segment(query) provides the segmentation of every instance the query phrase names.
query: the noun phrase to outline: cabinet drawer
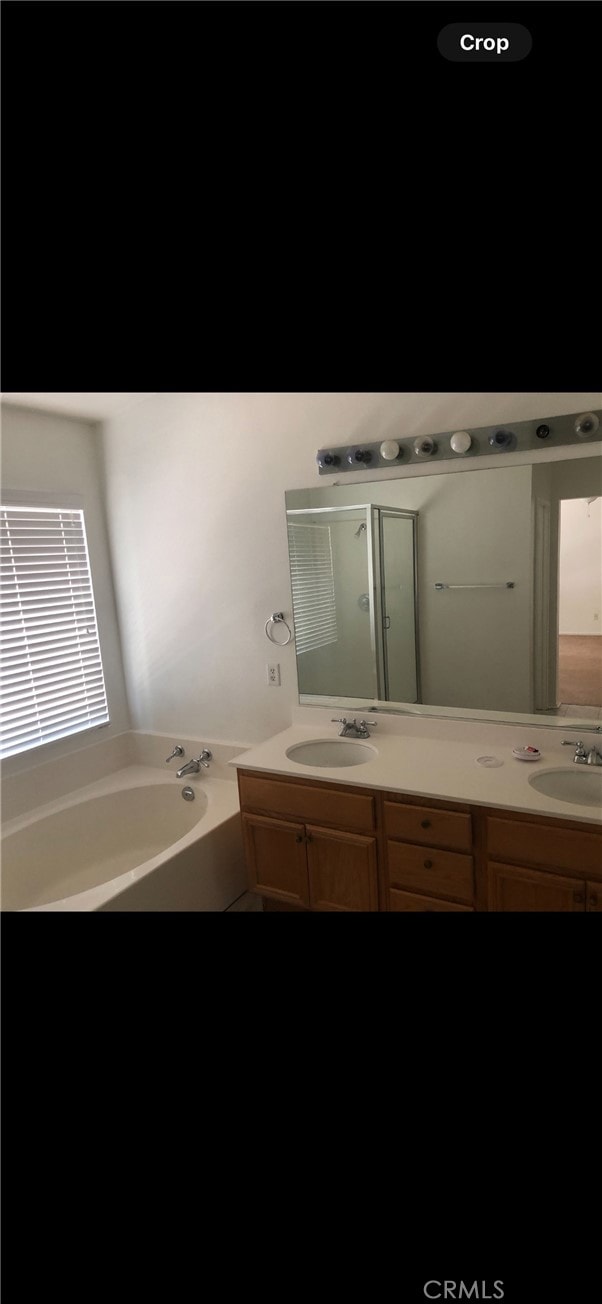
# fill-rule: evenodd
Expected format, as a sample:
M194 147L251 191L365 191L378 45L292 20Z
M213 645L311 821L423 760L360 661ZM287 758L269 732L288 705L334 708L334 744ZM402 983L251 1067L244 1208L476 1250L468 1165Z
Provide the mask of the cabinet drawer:
M472 838L471 815L427 807L412 806L385 800L384 805L384 819L386 836L452 850L470 852L472 848Z
M392 890L410 890L435 896L455 898L462 902L473 905L474 878L472 857L429 847L422 848L408 844L390 841L387 845L389 884Z
M375 826L375 801L372 795L364 792L344 791L320 785L313 786L295 782L283 782L246 773L239 773L240 802L243 808L289 817L320 825L340 827L351 832L372 832Z
M390 890L390 911L395 912L436 912L447 911L469 913L474 913L473 908L439 899L426 897L419 895L397 890Z
M520 865L573 871L584 876L597 875L602 877L602 833L581 831L548 824L487 817L487 853L489 858L506 862L516 862Z

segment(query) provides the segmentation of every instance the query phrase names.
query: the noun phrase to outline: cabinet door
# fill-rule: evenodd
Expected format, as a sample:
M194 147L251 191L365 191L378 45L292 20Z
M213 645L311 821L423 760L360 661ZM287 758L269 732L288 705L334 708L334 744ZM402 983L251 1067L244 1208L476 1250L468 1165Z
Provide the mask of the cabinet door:
M523 912L583 912L585 908L586 884L578 880L521 867L489 862L488 870L489 882L489 909L498 912L518 911Z
M247 865L249 869L251 890L284 901L305 906L309 906L307 864L304 825L244 813L242 819Z
M378 910L378 897L376 855L376 839L365 836L333 831L313 826L306 826L310 903L313 910L329 911L353 911L366 912Z
M587 887L586 908L588 912L602 912L602 883L588 882Z

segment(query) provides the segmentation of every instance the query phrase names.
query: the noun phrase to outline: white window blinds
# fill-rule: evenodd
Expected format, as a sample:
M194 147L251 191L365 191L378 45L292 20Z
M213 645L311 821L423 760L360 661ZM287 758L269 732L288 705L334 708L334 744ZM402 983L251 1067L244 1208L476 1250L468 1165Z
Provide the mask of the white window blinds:
M338 640L331 535L330 526L307 523L289 523L288 528L296 649L298 654L318 649Z
M9 756L109 721L83 515L82 510L9 506L0 507L1 561L1 647L0 678L2 697L0 716L0 755Z

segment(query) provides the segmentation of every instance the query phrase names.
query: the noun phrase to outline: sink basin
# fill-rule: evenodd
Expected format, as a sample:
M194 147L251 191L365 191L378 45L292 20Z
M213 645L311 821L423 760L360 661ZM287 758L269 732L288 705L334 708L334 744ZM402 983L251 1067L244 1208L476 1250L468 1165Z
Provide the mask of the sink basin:
M360 741L344 739L317 739L291 746L286 752L287 757L297 763L314 767L338 768L365 764L378 755L377 749L370 745Z
M533 788L542 793L563 802L602 808L602 767L572 766L568 768L562 768L530 774L528 781Z

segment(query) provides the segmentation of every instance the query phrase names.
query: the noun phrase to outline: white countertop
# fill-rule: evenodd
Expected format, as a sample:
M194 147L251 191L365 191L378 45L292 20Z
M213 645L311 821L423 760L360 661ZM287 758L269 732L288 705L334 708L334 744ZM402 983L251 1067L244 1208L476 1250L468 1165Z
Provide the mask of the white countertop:
M377 727L371 730L370 742L378 753L364 764L337 768L305 765L286 757L286 751L296 744L318 739L338 739L338 725L331 722L330 713L309 709L307 724L296 724L233 758L229 763L239 768L345 785L367 787L406 794L467 803L580 822L602 824L602 806L579 805L546 796L530 786L529 777L544 770L568 769L572 764L573 751L560 745L565 737L575 742L582 736L586 745L601 747L601 735L522 725L494 725L386 716L379 714ZM511 749L531 744L541 751L541 759L532 763L514 759ZM503 763L495 769L477 765L477 757L494 757Z

